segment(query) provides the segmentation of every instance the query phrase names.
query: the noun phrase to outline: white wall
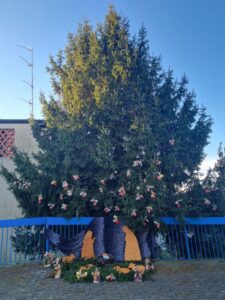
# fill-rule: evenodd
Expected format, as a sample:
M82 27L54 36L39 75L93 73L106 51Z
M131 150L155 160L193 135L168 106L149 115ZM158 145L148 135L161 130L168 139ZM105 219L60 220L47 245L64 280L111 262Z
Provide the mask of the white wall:
M0 124L0 128L11 128L15 129L15 146L21 150L30 153L37 151L37 146L32 134L32 131L29 124ZM21 216L21 212L17 206L16 200L14 196L8 189L7 184L4 179L0 175L0 219L12 219ZM0 165L3 165L9 169L13 171L13 165L12 161L8 158L4 158L0 157Z

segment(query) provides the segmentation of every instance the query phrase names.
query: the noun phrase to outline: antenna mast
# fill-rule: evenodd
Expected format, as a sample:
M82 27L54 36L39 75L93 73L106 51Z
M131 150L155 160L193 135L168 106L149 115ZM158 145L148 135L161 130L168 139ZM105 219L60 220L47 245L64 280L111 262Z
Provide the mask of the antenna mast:
M31 88L31 99L32 100L28 101L22 98L19 98L23 101L27 103L31 106L31 116L33 119L34 115L34 91L33 74L33 67L34 69L33 60L33 48L29 47L27 47L20 45L18 45L16 46L24 49L30 52L31 55L30 60L31 61L26 60L23 56L19 56L26 64L27 66L31 68L31 78L30 82L28 82L24 80L22 81L25 83Z

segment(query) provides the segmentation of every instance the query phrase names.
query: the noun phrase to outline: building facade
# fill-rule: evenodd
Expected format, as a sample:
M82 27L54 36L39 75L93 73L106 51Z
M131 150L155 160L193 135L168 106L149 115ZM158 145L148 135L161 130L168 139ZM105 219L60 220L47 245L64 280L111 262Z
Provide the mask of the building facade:
M35 140L32 134L32 130L28 120L0 120L0 166L4 166L10 170L13 170L14 166L11 158L13 147L17 147L18 149L26 152L29 154L36 152L38 148ZM13 194L8 190L8 186L6 182L2 176L0 176L0 219L11 219L21 217L21 212L19 208L16 200Z

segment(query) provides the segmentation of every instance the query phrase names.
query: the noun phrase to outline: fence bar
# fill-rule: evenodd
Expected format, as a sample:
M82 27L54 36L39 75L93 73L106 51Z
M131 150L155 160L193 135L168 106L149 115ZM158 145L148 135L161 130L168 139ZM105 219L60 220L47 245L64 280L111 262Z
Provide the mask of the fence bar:
M45 217L41 218L25 218L10 220L0 220L0 265L7 264L11 264L24 261L36 260L40 260L44 251L56 251L56 247L47 239L45 229L50 228L57 234L67 239L71 239L77 234L81 232L91 222L93 218L73 218L67 219L59 217ZM194 218L186 217L182 223L171 217L164 217L160 219L165 223L166 232L161 235L165 238L164 243L173 258L177 259L182 258L187 259L206 258L225 258L225 236L224 232L225 226L225 217ZM154 251L160 254L162 252L156 243Z

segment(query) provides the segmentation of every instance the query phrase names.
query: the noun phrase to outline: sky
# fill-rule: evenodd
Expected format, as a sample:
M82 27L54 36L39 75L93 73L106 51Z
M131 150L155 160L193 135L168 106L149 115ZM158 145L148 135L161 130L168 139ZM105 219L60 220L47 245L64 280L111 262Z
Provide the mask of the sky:
M55 56L59 49L63 49L67 41L68 32L76 32L78 24L88 19L94 27L98 22L102 22L110 4L114 5L117 11L129 19L131 34L136 34L143 23L147 30L150 43L150 52L155 55L161 55L163 68L167 71L168 67L174 71L174 76L178 79L185 73L189 79L189 89L195 91L197 104L206 107L208 114L212 117L214 122L209 143L205 150L207 156L202 166L203 170L214 163L216 159L218 147L221 141L225 147L224 123L225 105L225 0L110 0L0 0L0 119L27 119L30 114L30 106L19 98L30 100L31 96L30 87L22 81L30 82L31 70L20 57L30 60L30 52L17 46L33 47L34 53L34 118L42 118L39 97L41 90L47 95L51 95L51 83L46 69L49 59L49 55Z

